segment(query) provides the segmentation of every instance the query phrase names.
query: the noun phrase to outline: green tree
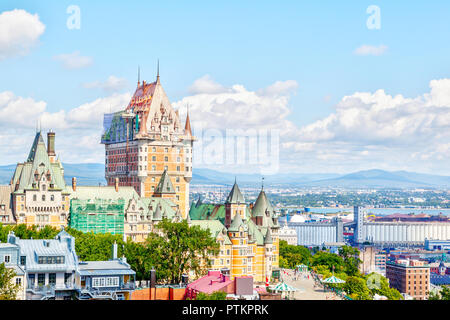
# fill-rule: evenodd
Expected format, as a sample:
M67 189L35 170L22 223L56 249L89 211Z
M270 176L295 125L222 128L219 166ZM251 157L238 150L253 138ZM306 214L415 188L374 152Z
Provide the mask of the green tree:
M286 241L281 240L279 245L280 261L280 268L287 268L291 269L295 268L298 264L309 264L311 259L311 253L308 248L301 246L292 245L288 245Z
M339 250L339 254L344 260L344 266L346 274L353 276L359 274L359 266L362 262L359 258L359 254L360 254L359 250L350 246L342 246Z
M186 221L176 223L164 218L157 226L159 233L151 233L148 237L145 244L148 249L149 260L157 272L158 279L170 283L180 283L182 274L193 271L197 277L206 273L206 268L211 262L209 258L212 255L217 255L219 251L219 245L208 230L201 229L200 226L189 226Z
M19 289L20 289L20 285L13 283L13 279L16 275L15 271L11 268L7 268L4 263L0 263L0 300L15 300Z
M201 292L197 294L194 300L226 300L226 298L227 292L217 291L216 292L209 294L203 293Z
M343 285L343 289L352 299L359 300L371 300L372 298L370 291L368 288L364 279L359 277L358 277L351 276L346 279L346 283Z
M438 293L430 292L429 299L430 300L450 300L450 287L448 286L442 286L442 288Z
M338 255L325 251L318 251L312 258L312 265L315 266L320 266L318 265L326 266L330 272L332 272L334 267L334 271L339 272L340 272L345 269L344 268L344 262L343 258Z
M394 288L390 288L389 285L388 280L384 277L377 273L371 273L365 277L367 283L372 295L378 294L386 297L390 300L403 300L403 297L399 291Z

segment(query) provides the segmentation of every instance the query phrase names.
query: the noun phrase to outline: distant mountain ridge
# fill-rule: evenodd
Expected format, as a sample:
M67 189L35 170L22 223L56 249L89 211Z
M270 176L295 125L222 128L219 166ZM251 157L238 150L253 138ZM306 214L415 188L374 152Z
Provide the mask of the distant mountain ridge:
M264 184L274 186L332 187L357 188L412 188L416 187L431 188L450 188L450 176L444 176L411 172L403 171L395 171L391 172L378 169L372 169L346 174L342 174L328 173L324 174L318 173L307 173L303 174L297 173L286 174L282 173L270 176L264 176ZM193 173L193 178L191 182L194 185L206 185L210 184L221 185L229 185L233 184L236 178L240 186L259 187L262 181L262 176L258 174L236 174L203 168L194 168ZM97 163L87 163L79 164L63 163L66 183L70 185L72 177L77 177L77 185L96 185L100 184L105 185L106 181L104 177L104 165ZM8 184L14 172L16 165L5 165L0 167L0 184Z

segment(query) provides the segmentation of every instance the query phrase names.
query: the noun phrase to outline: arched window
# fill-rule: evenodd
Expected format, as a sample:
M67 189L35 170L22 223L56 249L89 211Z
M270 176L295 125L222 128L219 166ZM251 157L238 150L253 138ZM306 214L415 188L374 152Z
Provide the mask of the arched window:
M42 201L45 201L46 199L45 195L42 195Z
M51 201L54 201L54 195L51 195L50 198Z
M33 195L33 201L37 201L37 196L35 195Z

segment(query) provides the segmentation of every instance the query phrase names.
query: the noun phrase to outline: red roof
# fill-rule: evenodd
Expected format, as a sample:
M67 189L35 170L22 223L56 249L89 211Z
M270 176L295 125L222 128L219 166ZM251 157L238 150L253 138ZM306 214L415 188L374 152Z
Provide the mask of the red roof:
M191 289L196 291L205 293L210 294L225 288L233 282L228 277L221 274L220 271L209 271L207 276L205 276L187 285L187 289Z

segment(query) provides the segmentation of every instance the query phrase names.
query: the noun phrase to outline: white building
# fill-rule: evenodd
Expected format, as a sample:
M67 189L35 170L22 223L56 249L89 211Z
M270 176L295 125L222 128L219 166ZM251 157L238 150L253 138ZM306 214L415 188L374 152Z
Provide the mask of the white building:
M279 229L279 238L280 242L282 240L286 241L289 245L297 245L297 234L295 229L291 228L290 228L286 225L283 226L283 227Z

